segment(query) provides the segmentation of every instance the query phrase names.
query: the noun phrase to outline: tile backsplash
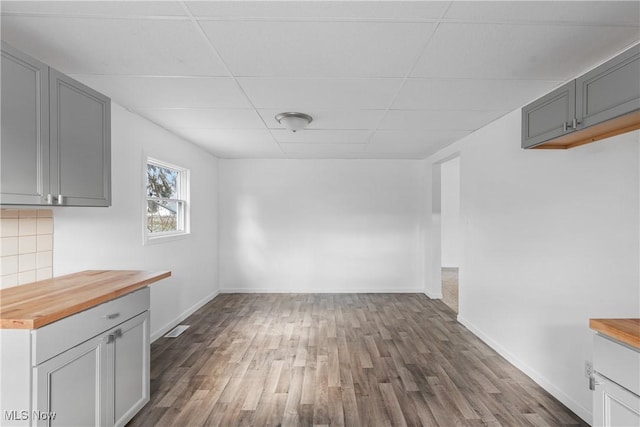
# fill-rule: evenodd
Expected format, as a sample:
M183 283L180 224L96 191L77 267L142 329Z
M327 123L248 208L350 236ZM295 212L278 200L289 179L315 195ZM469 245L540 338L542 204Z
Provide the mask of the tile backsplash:
M0 209L0 289L45 279L52 278L53 230L53 219L52 210Z

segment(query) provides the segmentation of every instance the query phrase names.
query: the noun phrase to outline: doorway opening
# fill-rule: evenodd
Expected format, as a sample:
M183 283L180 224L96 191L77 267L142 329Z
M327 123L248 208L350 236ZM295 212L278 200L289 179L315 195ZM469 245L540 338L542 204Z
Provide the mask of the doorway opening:
M460 199L460 158L456 157L440 164L441 177L440 182L440 198L441 218L440 223L441 231L441 279L442 301L455 312L459 312L459 271L461 255Z

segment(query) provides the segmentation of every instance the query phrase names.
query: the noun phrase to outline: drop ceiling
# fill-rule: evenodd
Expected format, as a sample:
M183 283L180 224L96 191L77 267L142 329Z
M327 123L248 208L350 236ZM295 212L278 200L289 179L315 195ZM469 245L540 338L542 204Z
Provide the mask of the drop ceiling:
M1 2L2 39L31 55L111 97L113 101L223 158L424 158L541 95L640 40L640 1L496 2L471 1L351 2L307 1L299 2L189 1ZM301 111L315 118L307 130L295 133L285 131L273 117L283 111Z

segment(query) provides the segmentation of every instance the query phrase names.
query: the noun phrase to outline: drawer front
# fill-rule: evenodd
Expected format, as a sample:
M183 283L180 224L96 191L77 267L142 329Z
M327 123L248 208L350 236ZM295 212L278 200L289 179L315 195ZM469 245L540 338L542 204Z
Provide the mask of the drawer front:
M593 365L595 371L634 393L640 396L640 351L627 346L623 344L600 335L596 334L594 340L594 358Z
M121 297L86 310L32 331L32 355L33 367L93 337L102 333L143 312L149 310L150 302L150 289L146 287Z

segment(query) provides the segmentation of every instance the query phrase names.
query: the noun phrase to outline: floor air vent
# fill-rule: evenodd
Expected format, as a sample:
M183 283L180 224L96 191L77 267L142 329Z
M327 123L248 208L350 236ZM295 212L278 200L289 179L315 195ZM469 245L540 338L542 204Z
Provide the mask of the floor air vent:
M175 338L182 334L184 331L190 327L190 325L179 325L165 335L163 336L166 338Z

